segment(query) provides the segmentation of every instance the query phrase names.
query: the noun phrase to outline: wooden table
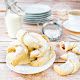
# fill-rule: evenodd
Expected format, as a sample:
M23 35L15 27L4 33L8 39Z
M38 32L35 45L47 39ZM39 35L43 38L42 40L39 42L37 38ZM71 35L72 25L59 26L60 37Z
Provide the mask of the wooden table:
M52 65L49 69L48 69L40 73L31 75L26 75L18 74L12 71L7 67L5 61L4 63L0 63L0 80L80 80L80 71L79 71L75 74L62 77L62 76L57 75L57 73L53 71ZM10 42L14 40L15 39L10 39L8 36L5 24L4 17L1 15L4 15L4 13L0 15L0 54L5 54L6 56L6 49ZM78 41L76 40L77 38L79 42L80 40L80 33L77 33L71 32L63 28L63 35L61 39L61 40L68 41ZM40 26L32 25L30 25L24 24L23 27L24 28L27 30L38 32L42 32L41 31L42 26L38 27ZM62 64L60 63L64 61L60 60L56 60L54 64Z

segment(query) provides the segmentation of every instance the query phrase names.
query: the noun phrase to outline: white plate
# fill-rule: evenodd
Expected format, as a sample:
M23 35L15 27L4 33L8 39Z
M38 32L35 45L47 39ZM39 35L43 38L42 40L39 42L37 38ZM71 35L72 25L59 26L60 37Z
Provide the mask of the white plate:
M76 22L71 23L73 22L70 21L68 20L63 23L63 27L71 31L76 32L80 32L80 24Z
M28 19L31 18L29 19L33 18L31 19L38 18L44 18L50 16L52 14L46 14L48 15L40 16L27 16L27 14L24 18Z
M48 18L46 17L42 17L44 18L24 18L24 20L43 20ZM49 17L49 16L48 15L48 17Z
M42 20L24 20L24 23L31 24L42 24L49 21L47 20L49 19L46 19Z
M41 17L47 15L51 15L51 11L48 11L50 12L39 14L25 14L25 16L36 17Z
M24 13L27 15L34 16L32 15L36 16L37 15L38 16L51 13L51 10L43 13L32 14Z
M33 74L41 72L49 68L54 62L56 58L56 54L53 55L55 56L44 65L40 67L35 67L27 65L22 65L14 67L10 64L7 63L9 62L6 62L7 66L12 70L15 72L23 74Z
M47 12L51 10L49 6L48 5L38 4L35 4L27 6L25 12L28 14L39 14Z

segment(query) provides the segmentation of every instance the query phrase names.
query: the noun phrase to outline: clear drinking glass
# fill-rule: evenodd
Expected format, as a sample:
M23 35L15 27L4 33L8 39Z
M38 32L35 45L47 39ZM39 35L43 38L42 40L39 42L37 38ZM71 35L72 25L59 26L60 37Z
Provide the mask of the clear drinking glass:
M16 5L18 3L14 0L6 0L6 5L7 3L6 7L7 7L5 19L5 23L7 28L8 34L10 38L16 38L16 34L19 29L21 29L23 21L23 14L20 12L23 10L19 9L21 8ZM11 1L12 1L12 2L11 3Z

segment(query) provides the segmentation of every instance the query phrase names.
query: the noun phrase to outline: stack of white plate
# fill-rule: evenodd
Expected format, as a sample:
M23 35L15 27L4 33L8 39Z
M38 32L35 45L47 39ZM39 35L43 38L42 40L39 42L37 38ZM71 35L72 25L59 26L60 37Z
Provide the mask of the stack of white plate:
M26 13L24 17L24 22L31 24L34 24L43 23L49 20L48 19L48 18L51 14L51 9L48 5L38 4L35 4L27 6L25 11Z

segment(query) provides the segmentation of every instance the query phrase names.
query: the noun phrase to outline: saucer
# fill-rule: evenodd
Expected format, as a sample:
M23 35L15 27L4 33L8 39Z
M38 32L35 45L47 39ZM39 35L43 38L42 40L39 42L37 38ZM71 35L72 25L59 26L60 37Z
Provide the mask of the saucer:
M72 22L69 20L68 20L63 23L63 27L71 31L76 32L80 32L80 24L76 22Z

